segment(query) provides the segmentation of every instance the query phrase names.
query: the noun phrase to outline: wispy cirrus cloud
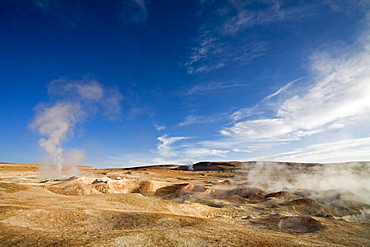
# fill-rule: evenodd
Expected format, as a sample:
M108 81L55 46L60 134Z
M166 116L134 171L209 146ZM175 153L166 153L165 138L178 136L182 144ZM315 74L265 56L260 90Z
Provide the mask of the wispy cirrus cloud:
M215 121L216 120L212 117L199 116L195 116L191 115L192 116L187 116L183 122L181 122L178 124L180 127L192 125L198 123L210 123Z
M229 112L213 115L208 116L190 115L186 117L184 121L183 121L178 124L180 127L187 126L195 124L202 124L215 122L223 120L226 118L230 118L234 121L239 121L253 115L258 115L263 113L263 109L259 109L265 107L265 104L271 100L272 98L277 97L285 92L295 83L307 77L302 77L288 83L273 93L267 96L255 105L251 107L247 108L243 108L234 112L230 116ZM208 84L200 84L195 86L186 93L190 95L195 94L207 94L229 88L244 87L249 87L249 84L240 84L236 83L232 84L216 83L210 83Z
M265 1L262 5L260 1L261 9L257 11L255 10L251 12L248 8L248 4L246 4L239 9L236 15L232 17L223 23L221 30L226 34L234 34L241 31L254 26L263 25L267 25L273 23L281 22L300 19L307 16L311 15L309 11L308 12L309 6L302 7L302 4L300 7L285 5L280 1ZM250 1L253 2L258 2L256 1Z
M194 115L190 115L185 118L185 120L179 123L178 126L182 127L191 125L196 124L204 124L218 122L222 122L229 118L229 112L225 112L227 113L221 113L210 115L204 116Z
M266 103L267 102L273 98L277 97L280 95L284 94L293 84L306 78L306 76L294 80L288 83L273 93L267 96L255 105L251 107L243 108L239 110L234 112L231 116L231 118L235 121L239 121L248 117L250 117L253 115L262 114L262 112L259 108L263 107Z
M186 65L189 74L195 74L204 73L232 66L242 66L247 64L251 61L266 54L269 47L269 42L253 36L248 33L250 29L255 27L301 19L310 15L307 7L297 6L285 4L280 1L229 1L215 4L204 1L202 3L202 13L206 23L199 28L199 37L195 40L196 45L193 47ZM260 6L259 10L255 10L255 4ZM235 34L243 34L236 37Z
M145 22L148 16L148 12L147 5L145 0L129 0L127 1L122 1L123 7L122 19L131 23L141 23Z
M268 44L267 42L259 41L251 41L246 38L239 40L231 40L221 35L217 35L213 32L205 31L198 39L197 46L192 48L192 51L188 62L186 63L188 74L194 74L205 73L233 65L244 65L248 63L252 60L265 54Z
M214 92L218 92L221 90L229 88L246 87L250 86L250 84L236 83L226 83L214 82L212 83L204 84L200 84L196 85L189 90L189 91L185 93L189 95L196 94L206 94Z
M335 11L340 12L347 14L348 14L353 11L358 9L359 6L361 6L361 8L364 12L365 11L370 7L370 3L366 0L353 0L349 1L335 0L324 0L323 3L327 5L332 9Z

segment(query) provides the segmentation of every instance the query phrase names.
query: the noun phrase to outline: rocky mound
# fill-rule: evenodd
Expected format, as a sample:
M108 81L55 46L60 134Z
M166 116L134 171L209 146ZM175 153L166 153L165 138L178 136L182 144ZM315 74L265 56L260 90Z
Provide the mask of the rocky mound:
M261 228L276 230L279 230L291 233L310 233L318 231L324 228L320 222L311 217L307 216L284 216L286 217L267 218L263 218L250 221L249 223L254 226Z
M45 186L46 189L54 193L58 194L74 196L84 195L91 194L96 194L101 193L93 186L85 183L81 181L75 180L71 180L67 181L63 181L53 185Z
M153 194L156 196L164 198L169 198L178 197L184 194L193 190L194 190L194 185L193 185L189 183L183 183L181 184L175 184L157 189L155 193Z
M327 206L320 203L312 199L306 198L301 198L294 200L285 202L280 204L280 205L284 206L288 206L292 208L295 212L300 214L301 215L309 215L314 216L327 217L333 214L332 210Z

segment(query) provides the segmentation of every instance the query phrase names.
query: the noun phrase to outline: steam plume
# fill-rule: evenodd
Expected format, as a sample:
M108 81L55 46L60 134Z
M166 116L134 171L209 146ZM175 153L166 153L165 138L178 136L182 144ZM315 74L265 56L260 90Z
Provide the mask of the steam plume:
M289 191L308 190L317 192L310 195L313 199L317 199L324 202L327 198L321 198L323 195L318 192L330 191L335 192L342 200L356 201L370 205L370 162L364 162L333 163L308 167L301 166L300 168L298 163L294 166L290 166L284 163L268 162L259 161L249 172L248 179L250 186L262 187L270 191L288 190Z
M65 79L54 80L48 84L48 93L50 97L50 103L39 103L35 109L36 114L29 126L31 129L35 130L43 136L38 142L39 146L44 149L46 154L42 160L42 164L53 165L51 170L47 171L41 171L46 178L58 178L62 177L62 168L64 164L72 167L70 172L78 169L73 169L73 167L80 163L85 157L85 151L77 149L64 150L61 145L68 140L68 137L72 136L77 124L81 124L87 120L89 116L92 116L100 112L104 115L111 119L120 114L120 104L123 98L119 90L107 89L95 79L85 78L84 79L73 81ZM77 174L68 174L72 176Z

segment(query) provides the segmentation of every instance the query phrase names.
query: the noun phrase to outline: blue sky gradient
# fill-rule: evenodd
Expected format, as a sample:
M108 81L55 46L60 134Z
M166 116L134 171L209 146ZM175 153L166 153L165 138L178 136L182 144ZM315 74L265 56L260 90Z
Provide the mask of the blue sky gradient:
M364 0L286 1L280 0L248 1L234 0L224 1L202 0L113 0L109 1L21 0L5 0L0 3L0 85L2 94L0 100L0 162L82 164L98 167L125 167L155 164L188 164L200 161L257 160L312 162L329 162L370 160L370 16L370 3Z

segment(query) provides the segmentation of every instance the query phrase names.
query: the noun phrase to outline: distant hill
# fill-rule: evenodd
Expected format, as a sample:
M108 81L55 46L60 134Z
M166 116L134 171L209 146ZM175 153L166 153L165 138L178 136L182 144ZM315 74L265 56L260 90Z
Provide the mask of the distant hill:
M252 161L242 162L238 161L222 162L210 162L204 161L206 162L199 162L195 164L188 166L181 166L174 169L181 170L206 171L226 171L249 170L255 168L258 164L271 165L279 165L284 166L288 168L295 169L301 169L315 166L319 166L324 165L319 163L303 163L285 162L281 162L259 161Z
M88 166L76 166L81 170L94 170L98 172L108 172L124 170L170 170L193 171L247 171L252 169L260 165L267 166L271 165L280 166L293 170L303 170L308 169L312 167L322 166L330 164L342 164L342 165L355 163L362 165L369 165L370 161L348 162L322 164L324 163L308 163L286 162L262 161L249 161L243 162L239 161L217 162L202 161L191 165L177 165L173 164L153 165L135 167L125 168L96 168ZM0 162L0 170L37 170L40 165L36 164L28 164L12 163Z

